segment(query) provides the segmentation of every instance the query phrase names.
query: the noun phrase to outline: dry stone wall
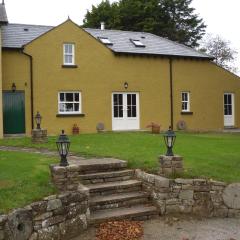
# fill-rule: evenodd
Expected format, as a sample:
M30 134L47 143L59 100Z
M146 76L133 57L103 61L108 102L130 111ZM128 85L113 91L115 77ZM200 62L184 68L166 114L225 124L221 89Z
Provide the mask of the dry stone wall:
M143 189L151 193L151 196L161 215L180 213L197 215L207 217L240 217L240 184L238 183L228 185L224 182L205 180L207 179L169 179L164 177L146 173L140 170L136 170L135 174L138 179L143 181Z
M26 207L21 209L17 209L6 215L0 215L0 240L49 240L49 239L53 240L70 239L76 236L88 227L89 210L88 203L88 196L85 192L77 191L67 192L57 195L50 196L38 202L33 203Z
M180 174L183 172L183 159L182 157L177 155L172 156L168 156L162 155L159 158L159 164L160 166L159 171L159 175L169 176L173 175Z

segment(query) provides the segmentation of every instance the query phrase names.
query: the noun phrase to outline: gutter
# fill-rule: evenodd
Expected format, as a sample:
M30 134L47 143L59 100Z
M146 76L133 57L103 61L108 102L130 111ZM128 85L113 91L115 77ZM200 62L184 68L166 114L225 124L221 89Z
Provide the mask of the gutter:
M28 57L30 61L30 90L31 94L30 92L31 106L31 126L33 130L34 128L34 110L33 95L33 57L30 55L24 52L24 49L22 49L22 53Z
M171 114L170 112L171 125L171 129L173 129L174 120L173 105L173 59L171 58L169 58L169 72L170 76L169 74L170 78L170 106L171 112L170 110Z

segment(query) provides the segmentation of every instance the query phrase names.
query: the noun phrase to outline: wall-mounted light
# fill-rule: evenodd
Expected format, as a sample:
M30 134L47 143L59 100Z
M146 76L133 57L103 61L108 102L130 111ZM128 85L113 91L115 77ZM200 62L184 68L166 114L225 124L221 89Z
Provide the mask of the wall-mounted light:
M127 89L128 89L128 83L126 81L124 84L124 88Z
M15 83L12 83L12 88L11 86L12 92L14 92L16 91L16 87Z

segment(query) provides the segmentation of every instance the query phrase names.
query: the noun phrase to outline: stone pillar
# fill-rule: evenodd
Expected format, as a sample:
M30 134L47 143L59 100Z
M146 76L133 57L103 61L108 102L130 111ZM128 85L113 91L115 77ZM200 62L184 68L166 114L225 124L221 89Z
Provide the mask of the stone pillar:
M58 164L52 164L50 165L50 169L52 180L52 181L56 187L60 192L71 191L75 191L80 190L85 193L88 194L88 188L84 187L81 183L81 177L80 179L81 171L81 165L77 163L75 164L69 164L71 165L65 167L57 165Z
M35 143L46 143L48 141L47 134L47 130L43 129L33 129L32 132L32 142Z
M159 158L160 167L159 171L159 175L167 176L172 175L179 174L183 172L183 158L180 156L174 155L176 156L169 156L161 155Z

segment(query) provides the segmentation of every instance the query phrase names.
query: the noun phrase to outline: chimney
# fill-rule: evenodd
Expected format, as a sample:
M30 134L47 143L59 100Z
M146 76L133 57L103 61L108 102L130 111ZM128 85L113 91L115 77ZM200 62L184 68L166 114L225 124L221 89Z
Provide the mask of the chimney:
M2 5L6 5L5 4L4 0L2 0Z
M101 22L101 30L105 30L105 22Z

